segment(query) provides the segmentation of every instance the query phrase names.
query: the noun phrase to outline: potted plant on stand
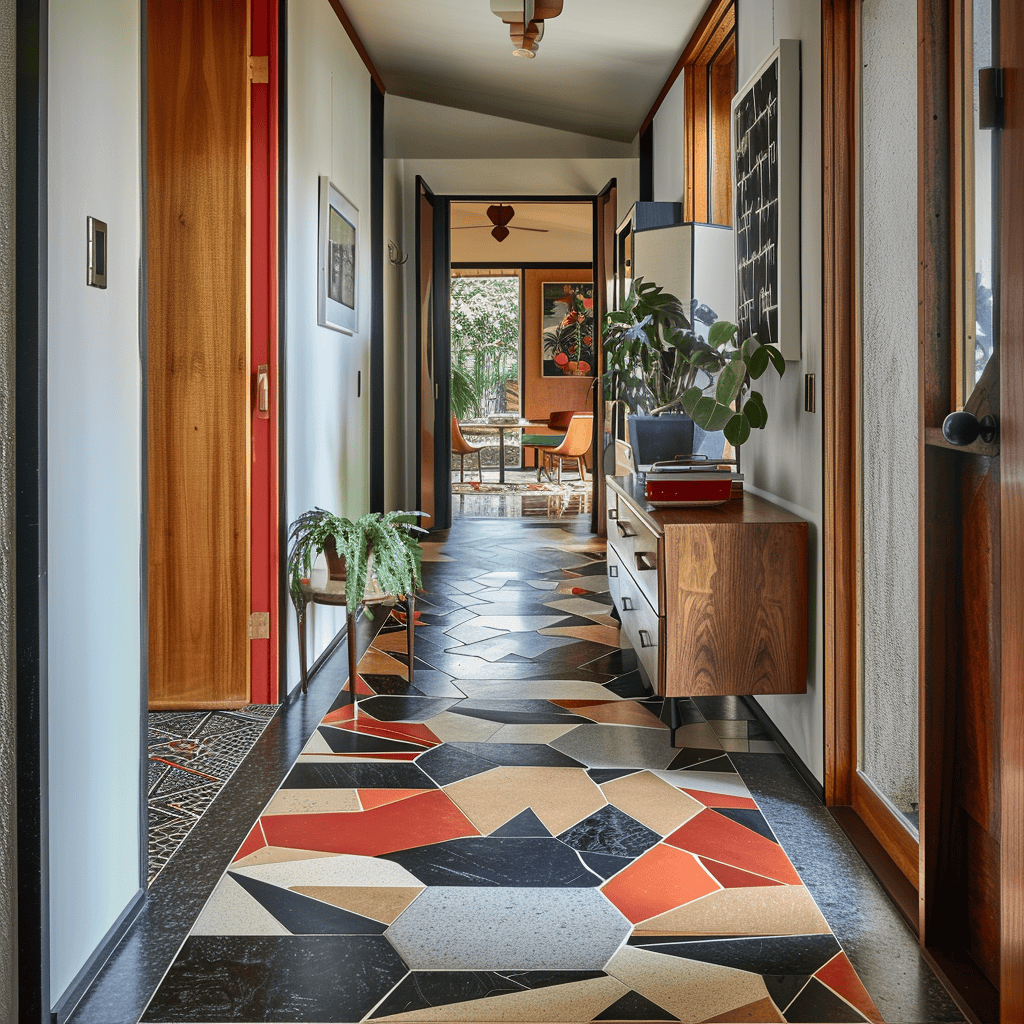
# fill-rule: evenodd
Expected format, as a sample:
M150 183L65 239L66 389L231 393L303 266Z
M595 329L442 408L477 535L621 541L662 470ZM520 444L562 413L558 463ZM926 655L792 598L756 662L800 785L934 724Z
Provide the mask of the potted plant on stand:
M360 603L364 603L368 617L373 618L371 604L390 596L406 600L408 617L410 674L412 670L412 646L415 591L421 587L422 552L418 537L426 532L416 522L426 513L398 511L366 514L353 521L316 507L303 513L291 525L289 535L288 571L291 597L298 617L300 656L303 692L306 683L305 632L305 609L309 602L346 605L350 638L353 634L354 614ZM330 583L344 585L321 592L312 590L308 585L313 563L322 552L327 560ZM355 679L355 643L349 643L350 679Z
M633 283L621 309L609 312L604 319L605 390L632 415L630 423L643 414L660 417L681 411L702 431L721 434L736 448L748 439L752 429L763 429L769 417L761 394L750 385L771 366L782 376L786 361L776 346L763 344L754 336L739 341L737 325L717 318L714 312L694 301L688 315L678 298L639 277ZM706 454L722 456L722 447Z

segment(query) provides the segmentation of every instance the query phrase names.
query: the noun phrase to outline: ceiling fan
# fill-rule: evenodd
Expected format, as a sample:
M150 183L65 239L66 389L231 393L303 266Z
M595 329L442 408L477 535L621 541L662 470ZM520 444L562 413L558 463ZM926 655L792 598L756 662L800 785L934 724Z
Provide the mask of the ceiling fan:
M515 215L514 207L507 204L497 204L487 207L486 215L493 226L490 233L499 242L503 241L510 233L509 223ZM511 230L529 231L543 233L547 233L548 229L529 228L512 225ZM487 225L465 225L452 227L452 230L477 229L487 228Z

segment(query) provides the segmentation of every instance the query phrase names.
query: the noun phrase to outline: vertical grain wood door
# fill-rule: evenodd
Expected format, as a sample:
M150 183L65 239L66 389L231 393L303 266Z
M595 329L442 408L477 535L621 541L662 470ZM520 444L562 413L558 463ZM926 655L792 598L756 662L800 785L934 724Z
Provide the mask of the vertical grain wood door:
M249 396L247 282L248 45L246 0L150 0L148 7L147 151L148 371L147 393L148 479L149 703L153 709L241 706L249 701Z
M591 531L601 536L606 536L606 490L604 484L604 435L606 430L603 391L600 383L603 372L603 341L601 327L605 313L614 308L613 297L615 270L614 266L617 192L617 180L613 178L594 199L594 315L596 367L593 404L594 415L593 458L591 518Z

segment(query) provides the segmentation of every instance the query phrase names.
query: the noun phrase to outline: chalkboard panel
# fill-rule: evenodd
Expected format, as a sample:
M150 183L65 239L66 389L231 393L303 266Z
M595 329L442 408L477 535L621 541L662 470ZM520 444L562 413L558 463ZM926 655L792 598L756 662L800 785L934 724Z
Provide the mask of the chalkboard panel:
M737 315L741 340L755 334L764 343L778 345L787 359L800 358L800 257L799 246L800 112L799 41L785 39L737 95L732 106L735 241L737 268Z

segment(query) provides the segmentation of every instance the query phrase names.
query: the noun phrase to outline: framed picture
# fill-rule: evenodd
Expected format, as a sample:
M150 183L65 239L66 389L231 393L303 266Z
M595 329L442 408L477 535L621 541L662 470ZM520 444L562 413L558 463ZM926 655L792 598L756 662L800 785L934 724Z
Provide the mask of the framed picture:
M348 334L355 334L358 322L358 274L357 257L358 235L358 210L330 181L327 176L319 176L318 303L318 324Z
M761 342L777 345L787 361L801 358L800 230L801 113L800 40L780 40L780 44L738 92L732 103L732 150L737 287L737 319L741 340L755 334Z
M542 284L542 375L546 377L581 376L595 377L593 301L593 283L582 283L547 282Z

